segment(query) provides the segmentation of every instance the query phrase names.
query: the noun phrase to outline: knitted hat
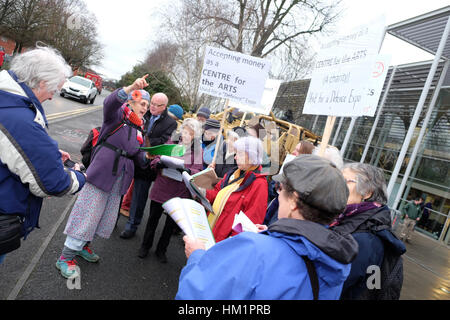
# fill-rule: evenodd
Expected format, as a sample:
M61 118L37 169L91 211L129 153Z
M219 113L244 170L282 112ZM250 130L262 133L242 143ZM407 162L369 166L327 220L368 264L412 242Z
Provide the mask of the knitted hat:
M181 120L183 119L184 111L182 107L178 105L174 104L176 105L173 105L169 106L168 111L169 112L171 113L179 119Z
M205 131L211 129L220 130L221 125L219 121L214 119L207 119L204 127Z
M197 116L201 116L207 119L211 118L210 117L211 112L210 111L207 107L203 107L199 109L197 113Z
M143 90L133 90L128 96L128 100L139 100L144 99L150 102L150 95L147 91Z

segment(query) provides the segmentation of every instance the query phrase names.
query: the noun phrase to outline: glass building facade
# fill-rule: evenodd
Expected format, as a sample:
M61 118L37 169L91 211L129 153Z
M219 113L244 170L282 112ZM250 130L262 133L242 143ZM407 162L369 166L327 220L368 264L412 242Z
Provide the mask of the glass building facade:
M409 162L427 111L444 65L440 63L411 142L389 202L392 209L401 210L405 203L418 195L426 197L424 213L416 228L419 232L450 245L450 198L449 194L450 180L450 71L445 77L424 136L400 202L396 208L392 208L395 198ZM380 116L365 162L383 169L388 182L395 166L430 69L431 61L398 66L395 71L393 80ZM309 79L283 84L273 110L276 117L287 118L293 116L290 120L320 135L323 134L327 116L302 115L303 104L309 85ZM345 162L360 162L376 117L361 117L357 119L344 155ZM337 118L330 142L334 141L337 148L341 149L351 120L344 117L339 131L338 129L341 118ZM390 68L382 97L394 68ZM292 89L293 87L302 88L302 93ZM289 92L295 92L295 100L293 95L287 97Z

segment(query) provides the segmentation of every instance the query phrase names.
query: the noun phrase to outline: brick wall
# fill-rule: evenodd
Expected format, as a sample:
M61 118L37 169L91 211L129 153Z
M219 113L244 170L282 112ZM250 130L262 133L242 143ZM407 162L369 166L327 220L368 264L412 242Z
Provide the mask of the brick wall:
M11 56L12 55L16 44L15 41L8 38L4 36L0 35L0 46L2 46L5 50L6 54ZM26 52L30 48L24 47L22 50L22 52Z
M0 46L2 46L5 50L6 54L11 55L12 55L13 52L15 47L16 42L12 40L3 36L0 36Z

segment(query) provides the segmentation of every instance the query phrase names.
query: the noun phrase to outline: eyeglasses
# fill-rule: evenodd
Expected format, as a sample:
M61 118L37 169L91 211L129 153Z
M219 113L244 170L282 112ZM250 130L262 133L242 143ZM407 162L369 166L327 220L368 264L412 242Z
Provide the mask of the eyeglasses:
M151 101L150 105L153 106L160 108L165 107L165 104L159 104L159 105L152 102Z

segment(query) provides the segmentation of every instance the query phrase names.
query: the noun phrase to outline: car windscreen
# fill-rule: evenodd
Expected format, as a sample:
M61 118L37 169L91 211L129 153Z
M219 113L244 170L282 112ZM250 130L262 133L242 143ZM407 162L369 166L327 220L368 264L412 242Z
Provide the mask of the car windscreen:
M89 80L82 78L78 77L74 77L70 79L70 82L73 82L80 85L84 86L88 88L90 88L91 82Z

